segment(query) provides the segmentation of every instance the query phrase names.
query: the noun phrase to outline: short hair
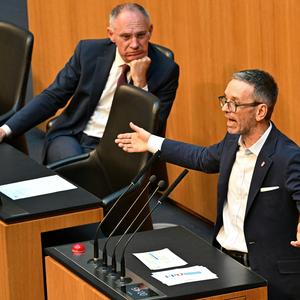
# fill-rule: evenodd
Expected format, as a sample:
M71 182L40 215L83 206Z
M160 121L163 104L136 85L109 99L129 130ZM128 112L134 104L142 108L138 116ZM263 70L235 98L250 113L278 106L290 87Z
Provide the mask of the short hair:
M244 70L233 73L232 78L238 80L248 83L254 87L253 97L255 101L267 104L268 108L268 111L266 116L266 120L270 120L273 111L277 100L278 92L278 88L277 84L271 74L265 71L256 69L247 69L249 70Z
M123 10L126 10L138 12L140 13L148 20L149 24L151 23L150 20L150 16L149 14L144 7L136 3L122 3L124 4L120 4L113 8L110 14L109 19L109 25L112 26L114 21L119 15Z

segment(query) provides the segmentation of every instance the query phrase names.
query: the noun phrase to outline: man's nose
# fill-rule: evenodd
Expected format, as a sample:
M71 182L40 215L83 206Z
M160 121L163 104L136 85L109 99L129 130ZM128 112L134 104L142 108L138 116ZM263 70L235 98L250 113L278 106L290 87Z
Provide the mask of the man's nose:
M221 107L221 110L224 112L230 112L230 109L228 103L227 103Z
M138 39L136 37L132 37L130 45L131 48L135 48L135 49L139 47Z

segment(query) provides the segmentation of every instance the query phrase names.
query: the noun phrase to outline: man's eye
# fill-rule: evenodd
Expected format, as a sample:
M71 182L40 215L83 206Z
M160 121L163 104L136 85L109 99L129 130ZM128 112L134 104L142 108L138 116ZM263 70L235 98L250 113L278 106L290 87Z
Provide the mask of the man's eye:
M137 39L141 39L145 37L146 35L146 33L140 33L136 35Z
M121 38L126 41L127 40L129 40L131 36L129 35L122 35Z

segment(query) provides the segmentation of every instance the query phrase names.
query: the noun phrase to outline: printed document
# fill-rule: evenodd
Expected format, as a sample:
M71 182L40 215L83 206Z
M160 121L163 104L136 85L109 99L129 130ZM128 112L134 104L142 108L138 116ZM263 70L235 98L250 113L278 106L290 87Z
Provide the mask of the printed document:
M192 282L207 280L214 279L218 278L216 274L213 273L205 267L196 265L191 267L185 268L174 269L166 271L163 271L152 273L152 276L163 283L169 286L171 286L185 283Z
M0 187L0 191L11 199L15 200L47 194L63 191L67 190L76 189L77 187L61 177L57 175L53 175L51 176L43 177L35 179L28 180L2 185Z
M170 268L186 265L187 263L167 248L160 250L141 253L132 253L140 260L151 270L156 270Z

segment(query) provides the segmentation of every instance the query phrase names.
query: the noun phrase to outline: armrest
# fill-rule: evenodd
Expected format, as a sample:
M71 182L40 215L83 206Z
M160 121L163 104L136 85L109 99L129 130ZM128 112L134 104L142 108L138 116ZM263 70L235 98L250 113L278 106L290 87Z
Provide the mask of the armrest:
M46 127L46 131L49 131L50 128L53 127L53 126L55 123L58 117L57 116L52 118L47 122Z
M56 162L51 163L45 166L48 168L52 170L55 170L59 168L69 164L72 163L86 159L90 156L90 153L84 153L79 155L66 158Z
M121 195L125 192L128 187L129 186L126 186L106 196L100 200L100 206L104 208L112 206L118 198Z
M109 209L126 190L127 188L128 190L128 185L124 187L104 197L100 200L100 205L105 209ZM145 174L144 176L141 177L140 180L127 191L126 196L128 196L140 190L144 183L146 178Z

